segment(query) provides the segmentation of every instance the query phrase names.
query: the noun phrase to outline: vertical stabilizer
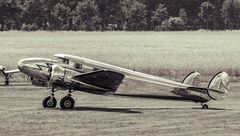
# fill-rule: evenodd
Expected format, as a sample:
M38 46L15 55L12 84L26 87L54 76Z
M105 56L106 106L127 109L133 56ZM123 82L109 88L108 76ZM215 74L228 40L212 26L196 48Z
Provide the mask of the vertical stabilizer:
M216 100L217 100L221 99L225 97L225 94L227 94L229 90L230 86L229 88L229 77L227 73L222 71L218 73L210 80L210 81L208 85L209 92L208 92L211 97Z
M200 76L199 72L194 71L190 73L184 78L185 79L181 82L184 84L185 84L198 87L200 86Z

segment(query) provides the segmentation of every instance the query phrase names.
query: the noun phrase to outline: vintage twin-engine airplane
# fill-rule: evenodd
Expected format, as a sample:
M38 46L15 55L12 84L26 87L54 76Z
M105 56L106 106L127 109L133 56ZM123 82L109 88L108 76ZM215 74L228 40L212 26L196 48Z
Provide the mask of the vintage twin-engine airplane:
M165 86L173 88L172 94L179 97L182 100L190 100L196 102L200 102L203 108L208 108L207 102L210 100L218 100L223 99L228 92L229 88L229 78L227 72L219 72L213 77L209 83L207 88L199 87L200 80L198 72L193 72L185 77L182 83L177 82L146 74L104 63L72 55L60 54L53 55L59 59L54 60L41 58L31 58L20 60L18 64L18 67L20 71L26 74L34 79L47 83L51 90L50 96L46 97L43 101L43 107L55 108L57 103L54 93L59 90L68 90L67 96L63 97L60 102L60 107L63 109L73 109L75 101L71 96L72 91L81 91L91 93L104 95L115 94L115 93L119 86L123 81L124 78L128 78L134 80Z

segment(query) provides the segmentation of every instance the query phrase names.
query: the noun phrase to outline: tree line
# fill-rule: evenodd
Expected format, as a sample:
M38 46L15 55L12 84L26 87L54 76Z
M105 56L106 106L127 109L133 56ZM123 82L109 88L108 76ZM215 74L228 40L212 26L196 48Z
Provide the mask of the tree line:
M85 31L105 31L109 30L142 31L163 31L194 30L202 29L213 30L240 29L240 0L0 0L0 31L15 30L23 30L27 31L42 30L71 30L76 31L80 30Z

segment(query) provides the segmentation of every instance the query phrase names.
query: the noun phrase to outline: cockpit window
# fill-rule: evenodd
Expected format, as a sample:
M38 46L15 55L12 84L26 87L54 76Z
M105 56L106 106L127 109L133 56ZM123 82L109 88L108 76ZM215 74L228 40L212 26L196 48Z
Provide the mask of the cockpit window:
M69 60L67 59L62 59L62 62L65 64L69 64Z
M36 69L40 69L39 68L37 65L33 64L25 64L25 66Z
M49 69L49 68L46 64L42 65L44 64L36 64L39 68L40 69L46 71L50 70Z
M37 69L40 70L48 71L50 67L49 66L48 64L44 63L36 63L38 64L34 63L30 63L28 64L24 64L27 66L31 68Z
M69 64L69 59L57 57L57 58L59 61L60 62L64 64L70 65Z

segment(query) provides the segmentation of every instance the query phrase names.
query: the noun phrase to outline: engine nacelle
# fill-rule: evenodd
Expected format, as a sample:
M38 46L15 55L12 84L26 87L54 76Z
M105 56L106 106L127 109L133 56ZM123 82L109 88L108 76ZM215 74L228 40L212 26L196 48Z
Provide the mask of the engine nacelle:
M6 68L4 66L0 65L0 71L4 71Z
M58 65L53 65L52 68L51 75L49 79L49 85L54 86L62 86L60 87L64 86L64 82L66 74L66 72L65 68L62 67Z

